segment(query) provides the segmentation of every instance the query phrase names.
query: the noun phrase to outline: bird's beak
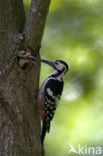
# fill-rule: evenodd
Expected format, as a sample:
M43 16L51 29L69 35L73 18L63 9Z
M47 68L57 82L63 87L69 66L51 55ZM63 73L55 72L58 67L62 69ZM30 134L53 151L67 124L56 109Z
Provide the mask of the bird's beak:
M26 60L29 62L34 63L34 61L37 59L33 56L31 55L27 55L29 56L26 56Z
M40 59L42 60L40 61L49 65L54 68L55 68L55 66L54 62L47 60Z

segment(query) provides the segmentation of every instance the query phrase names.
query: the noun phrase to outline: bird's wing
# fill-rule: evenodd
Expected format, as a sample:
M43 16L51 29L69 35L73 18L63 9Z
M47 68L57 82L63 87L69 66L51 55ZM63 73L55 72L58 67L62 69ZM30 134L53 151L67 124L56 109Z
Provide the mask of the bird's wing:
M44 121L45 119L47 123L51 123L50 122L53 118L58 102L59 101L62 94L63 88L63 81L60 81L62 82L52 79L50 79L47 83L45 87L44 94L45 92L44 100L44 104L45 112ZM49 129L50 125L49 124L47 130L49 133Z
M64 81L60 82L54 79L49 79L46 83L44 89L43 93L44 91L44 117L42 131L41 139L42 145L47 131L48 133L50 130L50 123L53 118L57 105L57 101L60 100L61 94L62 94L63 86L63 82Z

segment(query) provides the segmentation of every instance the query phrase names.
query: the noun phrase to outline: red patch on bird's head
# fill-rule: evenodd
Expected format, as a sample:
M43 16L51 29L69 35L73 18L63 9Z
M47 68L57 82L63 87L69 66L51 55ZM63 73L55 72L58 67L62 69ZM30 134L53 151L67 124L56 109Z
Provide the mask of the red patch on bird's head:
M24 46L20 49L26 52L25 53L33 54L33 50L28 46Z
M22 49L23 50L28 53L32 54L32 49L31 48L27 46L23 46Z

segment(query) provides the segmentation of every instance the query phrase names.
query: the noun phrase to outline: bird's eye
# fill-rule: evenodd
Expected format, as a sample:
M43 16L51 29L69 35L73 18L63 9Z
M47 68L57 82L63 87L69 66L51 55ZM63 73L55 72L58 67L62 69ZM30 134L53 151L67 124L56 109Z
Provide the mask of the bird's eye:
M57 65L58 63L56 60L55 64Z

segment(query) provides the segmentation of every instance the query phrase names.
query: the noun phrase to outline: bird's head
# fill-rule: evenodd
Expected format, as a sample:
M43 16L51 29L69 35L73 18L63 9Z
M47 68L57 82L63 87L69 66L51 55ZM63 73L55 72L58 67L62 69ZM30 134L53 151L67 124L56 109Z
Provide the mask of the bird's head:
M20 59L24 59L26 63L27 62L30 62L30 60L33 64L33 62L35 58L36 57L32 56L32 52L31 48L24 46L19 50L18 55L18 56Z
M63 74L65 75L69 68L67 63L62 60L57 60L53 62L52 61L44 60L40 60L43 62L49 65L59 72L61 73L65 73Z
M32 52L31 48L24 46L19 50L18 55L18 63L21 68L25 68L23 67L28 63L34 63L35 58L36 57L32 56Z

